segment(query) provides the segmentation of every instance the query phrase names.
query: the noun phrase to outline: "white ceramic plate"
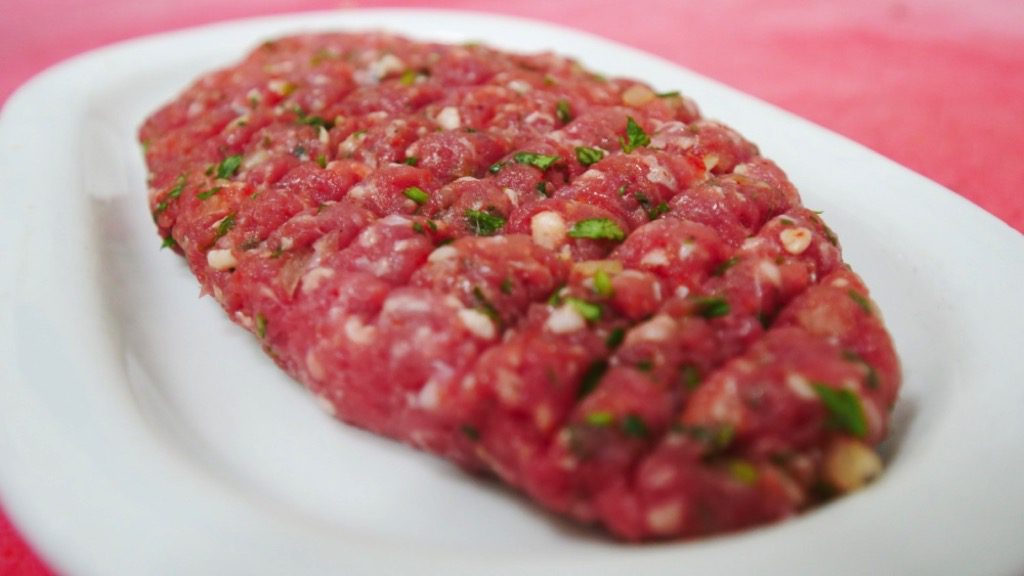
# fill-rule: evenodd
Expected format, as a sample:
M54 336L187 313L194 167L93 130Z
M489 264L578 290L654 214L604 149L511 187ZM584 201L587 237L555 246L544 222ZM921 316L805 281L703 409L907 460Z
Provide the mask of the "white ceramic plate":
M0 488L5 508L47 559L67 574L548 574L833 574L1007 575L1024 569L1024 417L1024 365L1021 352L1024 242L1017 233L956 195L834 134L650 55L575 31L518 19L432 11L347 11L253 20L163 35L110 47L69 61L40 75L11 98L0 121L0 260L3 264L0 325ZM701 542L627 546L552 517L499 487L467 476L442 461L334 422L264 356L250 336L229 323L211 299L197 300L197 286L180 259L161 251L145 203L144 169L133 133L143 118L204 70L233 61L264 38L306 29L383 28L444 41L480 40L513 50L556 49L606 73L633 76L694 96L706 114L736 126L789 172L810 207L822 209L843 240L848 260L865 277L885 312L903 359L907 379L887 452L889 471L871 488L787 523Z

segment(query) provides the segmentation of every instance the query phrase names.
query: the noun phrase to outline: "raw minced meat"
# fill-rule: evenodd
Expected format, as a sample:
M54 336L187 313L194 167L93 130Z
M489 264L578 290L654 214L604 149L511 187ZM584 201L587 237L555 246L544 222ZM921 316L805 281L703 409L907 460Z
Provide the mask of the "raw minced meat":
M150 206L164 243L184 255L200 282L236 322L252 332L280 366L307 386L338 418L451 459L467 469L495 475L551 510L602 526L629 540L693 537L779 520L867 482L882 466L872 447L884 438L900 381L899 364L888 335L863 283L843 262L836 238L815 212L805 209L785 174L736 131L700 116L693 102L677 93L657 94L641 81L603 78L558 55L513 55L478 45L435 45L380 33L301 35L265 43L236 66L206 75L147 120L140 131L150 172Z

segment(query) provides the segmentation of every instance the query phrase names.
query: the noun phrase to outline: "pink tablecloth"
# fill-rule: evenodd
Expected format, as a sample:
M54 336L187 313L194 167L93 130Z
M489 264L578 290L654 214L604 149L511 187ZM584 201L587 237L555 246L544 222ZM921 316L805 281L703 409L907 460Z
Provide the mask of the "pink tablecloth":
M446 2L424 0L401 3L406 6L440 6L507 13L570 25L647 50L769 101L845 135L949 187L1024 232L1024 60L1024 4L1016 0L868 0L810 3L799 0L643 1L561 0L557 1L463 0ZM389 1L336 2L321 0L160 0L152 2L93 0L86 7L76 0L45 0L37 2L12 2L4 9L0 53L6 55L0 74L0 101L41 68L84 50L135 36L236 17L302 10L400 5ZM0 574L48 574L47 569L32 555L0 513Z

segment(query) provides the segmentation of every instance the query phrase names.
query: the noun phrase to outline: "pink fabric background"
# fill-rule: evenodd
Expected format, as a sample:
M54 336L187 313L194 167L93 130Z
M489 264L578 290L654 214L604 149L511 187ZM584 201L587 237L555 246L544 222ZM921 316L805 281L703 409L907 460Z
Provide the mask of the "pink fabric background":
M644 49L773 103L845 135L954 190L1016 228L1024 232L1024 5L1020 0L870 0L818 2L795 0L634 0L630 2L595 0L520 1L508 0L407 1L245 0L90 0L38 0L31 2L4 1L0 26L0 101L44 67L91 48L141 35L231 18L305 10L359 7L407 6L469 9L525 16L568 25ZM41 561L31 553L0 511L0 575L51 574Z

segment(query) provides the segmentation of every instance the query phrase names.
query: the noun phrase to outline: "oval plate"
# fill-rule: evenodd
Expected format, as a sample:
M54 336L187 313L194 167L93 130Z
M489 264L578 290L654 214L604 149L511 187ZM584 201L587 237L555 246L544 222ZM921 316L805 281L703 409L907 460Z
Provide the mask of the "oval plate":
M78 574L482 574L676 574L771 573L852 575L893 573L1003 575L1024 570L1024 489L1024 385L1022 298L1010 288L1024 286L1024 242L1018 233L951 192L833 133L648 54L579 32L521 19L444 11L354 10L249 20L156 36L95 51L43 72L8 101L0 125L0 176L2 200L0 258L5 267L0 304L0 482L4 505L28 537L59 571ZM447 42L480 41L518 51L556 50L610 75L632 76L695 98L706 115L736 127L788 171L810 208L820 209L844 242L847 259L864 276L886 315L904 363L906 382L886 451L888 471L868 489L783 524L696 542L628 546L540 511L517 495L426 455L334 422L266 358L252 338L229 323L212 299L195 300L196 283L181 260L161 251L146 208L144 166L133 134L145 116L211 67L230 64L265 38L307 30L381 29Z

